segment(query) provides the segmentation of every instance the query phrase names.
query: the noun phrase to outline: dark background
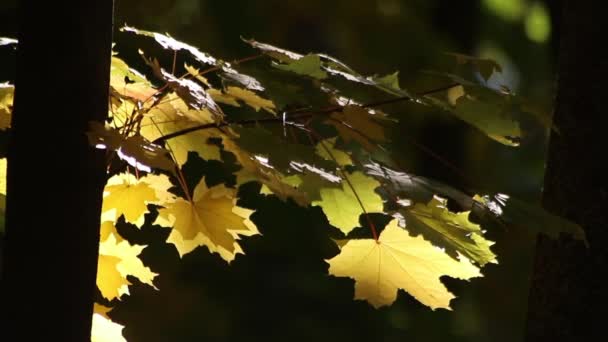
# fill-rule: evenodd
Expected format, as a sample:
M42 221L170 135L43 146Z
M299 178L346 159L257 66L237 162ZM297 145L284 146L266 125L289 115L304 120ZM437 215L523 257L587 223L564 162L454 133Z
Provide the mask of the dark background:
M444 280L458 298L452 301L453 311L430 311L400 291L396 304L376 311L364 302L353 301L352 279L328 277L326 260L338 252L326 234L329 227L319 209L303 209L270 197L255 195L254 186L242 188L243 205L258 210L252 218L264 235L243 240L246 256L240 256L229 266L202 247L180 260L174 247L162 243L169 231L151 225L139 230L127 224L119 224L119 232L134 243L150 245L143 252L143 261L159 274L155 282L160 292L133 280L131 295L116 304L111 318L126 326L124 333L129 341L276 341L401 341L407 339L429 341L522 341L534 236L523 231L491 231L487 233L498 242L493 248L501 263L484 267L484 277L467 282ZM300 52L322 52L335 56L364 74L386 74L399 70L401 86L419 92L432 86L422 71L443 63L447 51L494 58L505 68L502 75L491 78L490 85L504 84L550 111L554 87L552 45L557 32L542 35L543 13L548 14L544 3L529 0L433 1L365 0L305 1L117 0L115 14L116 28L126 23L141 29L164 32L228 61L254 53L239 37L251 38ZM518 149L500 145L451 116L402 104L385 108L388 113L403 113L404 118L392 134L392 141L410 171L481 193L501 191L534 201L540 196L545 148L545 132L537 132L536 138ZM135 53L140 45L151 51L150 44L115 30L116 52L141 70L146 70ZM3 0L0 6L0 36L17 37L16 0ZM0 49L0 82L14 80L14 52L5 46ZM193 157L186 166L194 183L200 176L217 171L215 165ZM459 168L465 179L420 150L411 142L428 147ZM31 68L50 67L40 55L40 63ZM49 307L62 305L49 296ZM41 91L53 84L41 84Z

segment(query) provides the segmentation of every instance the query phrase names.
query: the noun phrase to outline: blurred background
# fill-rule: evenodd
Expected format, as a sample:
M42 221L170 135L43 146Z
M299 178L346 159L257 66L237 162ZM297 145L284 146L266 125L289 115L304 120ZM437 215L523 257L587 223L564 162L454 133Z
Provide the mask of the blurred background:
M150 245L143 251L143 259L157 274L158 292L133 280L131 295L118 303L111 318L127 326L123 332L129 341L311 341L510 341L523 341L529 275L533 253L534 235L521 231L488 231L497 244L492 248L499 257L499 264L485 266L484 277L467 282L444 281L457 296L452 302L453 311L430 311L401 291L396 304L376 311L365 303L352 300L352 280L327 277L325 260L337 252L326 234L327 225L318 209L304 209L256 194L254 189L243 189L244 203L259 210L253 218L264 236L247 239L242 243L247 256L240 256L229 266L202 248L180 260L174 248L161 243L169 232L150 226L140 231L124 223L118 231L133 242ZM557 37L555 2L532 0L359 0L309 1L271 0L258 1L166 0L115 0L115 27L125 25L168 34L227 61L251 55L252 51L240 38L250 38L303 53L321 52L334 56L365 75L399 72L401 87L417 92L432 88L424 71L445 63L445 52L456 52L497 60L504 70L487 81L492 86L505 85L550 113L554 91L555 50ZM410 171L479 193L504 192L533 202L540 198L547 131L534 132L527 143L518 148L502 146L448 114L413 108L411 104L400 104L385 108L388 113L401 112L404 118L392 134L392 141ZM141 70L145 70L136 52L142 41L115 30L116 52ZM17 37L16 0L2 0L0 7L0 36ZM0 46L0 82L15 80L15 50ZM416 146L425 146L458 168L465 177L446 167ZM194 175L215 166L194 157L187 165ZM48 67L40 55L40 67Z

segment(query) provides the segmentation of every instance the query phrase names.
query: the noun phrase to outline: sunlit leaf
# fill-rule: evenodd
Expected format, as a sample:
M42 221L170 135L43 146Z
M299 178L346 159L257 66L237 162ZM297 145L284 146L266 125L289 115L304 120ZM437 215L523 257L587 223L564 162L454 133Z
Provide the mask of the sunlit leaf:
M128 342L122 335L122 331L125 326L112 322L108 317L98 313L94 313L92 319L91 342Z
M322 79L327 78L327 73L324 71L322 69L321 61L319 56L314 54L310 54L291 62L284 64L278 64L274 66L285 71L290 71L295 73L299 75L309 76L318 79Z
M403 229L398 227L397 221L393 219L381 233L377 241L373 239L350 240L342 246L340 254L328 261L330 275L342 277L349 277L355 280L355 299L366 300L376 308L391 304L396 300L398 289L403 289L423 304L434 310L440 308L451 310L449 306L451 299L455 298L440 281L440 277L445 276L466 280L475 277L481 276L479 269L462 256L458 262L420 236L413 238Z
M152 203L158 203L159 198L155 189L146 181L137 179L132 175L127 173L123 173L114 176L109 179L104 190L104 194L102 208L102 213L113 211L105 219L110 219L115 222L123 214L126 221L141 227L144 222L144 214L148 212L147 204Z
M148 267L144 266L138 256L146 246L132 245L125 240L118 243L114 235L109 235L107 239L100 243L97 280L97 285L104 297L110 300L129 293L128 288L129 283L127 279L128 275L136 277L141 282L154 287L153 280L157 274L151 271Z
M121 95L120 96L143 102L153 97L157 91L149 81L140 73L134 69L130 68L123 60L117 57L112 57L111 63L110 84L114 92Z
M203 177L194 190L191 201L180 198L171 203L166 204L165 208L159 210L159 214L155 224L173 228L168 241L175 244L181 255L189 252L196 246L207 246L210 251L218 254L227 261L231 261L241 250L237 243L238 237L257 234L257 229L248 218L252 211L236 206L236 190L227 188L223 185L218 185L211 188L207 188Z
M223 103L239 107L240 105L238 101L242 101L256 111L262 109L272 114L276 114L275 109L276 109L275 105L271 100L265 99L253 92L239 87L229 86L223 92L214 89L210 89L209 93L213 99L217 102Z
M316 206L320 206L328 219L329 223L341 230L344 234L348 234L354 228L360 226L359 221L359 216L364 213L383 212L383 202L381 197L375 191L381 184L374 179L367 176L360 172L355 172L346 176L348 180L341 183L341 188L337 188L320 189L321 200L311 203Z
M0 83L0 131L6 130L11 127L12 108L13 102L14 86L10 84L6 83Z
M434 245L444 249L446 253L455 258L459 255L463 255L482 266L490 262L496 263L496 255L489 249L493 242L489 241L484 238L480 226L469 221L468 217L470 212L451 213L447 208L447 201L438 197L434 197L427 205L419 203L399 210L399 213L403 218L408 231L412 236L420 235Z

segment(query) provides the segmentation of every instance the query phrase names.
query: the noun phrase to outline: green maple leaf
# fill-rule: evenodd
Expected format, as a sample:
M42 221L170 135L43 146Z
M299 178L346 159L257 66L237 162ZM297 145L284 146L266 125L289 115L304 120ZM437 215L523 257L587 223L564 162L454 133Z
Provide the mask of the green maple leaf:
M278 64L274 66L280 69L286 71L290 71L295 73L299 75L309 76L318 79L323 79L327 78L327 74L322 68L321 60L319 56L320 55L310 54L301 58L286 64Z
M312 202L312 205L321 207L328 219L329 223L338 228L346 235L353 229L359 225L359 216L364 213L383 212L383 203L382 198L374 191L381 185L374 179L367 176L360 172L356 172L351 174L347 174L348 181L343 181L340 188L324 188L320 190L320 194L321 200Z
M483 236L480 226L469 221L468 217L470 212L452 213L447 208L447 201L438 197L434 197L427 205L418 203L410 207L403 208L398 212L403 216L408 231L413 235L421 235L434 245L444 249L446 253L455 258L457 257L459 253L482 266L488 263L496 263L496 255L489 249L493 242L486 240Z

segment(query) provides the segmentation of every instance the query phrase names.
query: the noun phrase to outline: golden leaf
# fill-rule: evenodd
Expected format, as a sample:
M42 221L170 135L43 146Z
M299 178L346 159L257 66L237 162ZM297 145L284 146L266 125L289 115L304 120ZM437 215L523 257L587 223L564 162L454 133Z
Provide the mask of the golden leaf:
M414 238L408 235L407 231L398 226L397 221L393 219L381 233L377 241L373 239L350 240L343 246L339 255L327 261L330 265L329 273L335 276L353 278L355 282L355 298L366 300L376 308L391 304L396 300L398 289L403 289L423 304L428 306L432 309L441 308L451 310L449 303L455 296L449 292L440 280L441 275L461 279L468 279L481 276L479 269L469 262L466 258L461 256L459 261L455 260L420 236Z

